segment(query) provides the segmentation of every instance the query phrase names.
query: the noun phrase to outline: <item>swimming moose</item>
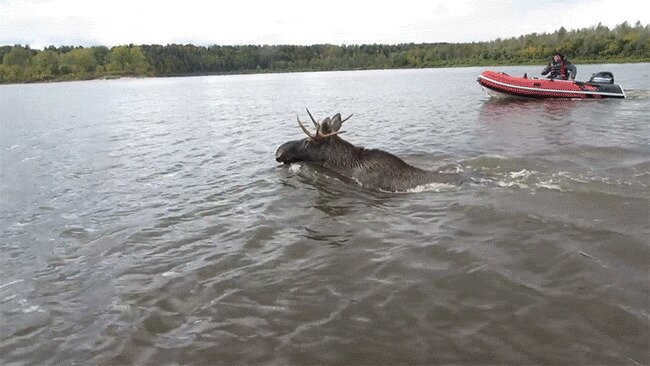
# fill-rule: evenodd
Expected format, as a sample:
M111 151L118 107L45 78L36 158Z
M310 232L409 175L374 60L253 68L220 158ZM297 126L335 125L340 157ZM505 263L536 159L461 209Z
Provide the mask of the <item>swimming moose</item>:
M276 152L276 161L288 164L296 162L304 162L321 166L342 176L353 180L367 188L393 192L402 191L426 184L433 183L448 183L455 184L460 182L460 175L455 173L446 173L427 171L410 165L394 155L378 149L366 149L362 147L357 147L339 137L341 125L353 115L342 120L339 112L331 118L327 117L320 123L315 120L308 109L307 111L316 129L316 133L311 133L298 118L298 124L308 137L302 139L287 142L280 146Z

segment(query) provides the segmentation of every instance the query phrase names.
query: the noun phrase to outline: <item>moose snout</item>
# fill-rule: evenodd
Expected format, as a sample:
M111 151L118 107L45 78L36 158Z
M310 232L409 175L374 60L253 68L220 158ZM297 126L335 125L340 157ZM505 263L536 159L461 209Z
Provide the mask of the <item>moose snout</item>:
M282 158L283 150L281 146L280 148L278 148L275 154L275 160L278 162L282 162Z
M297 162L310 161L310 150L314 150L310 145L307 139L301 139L287 142L282 145L277 149L275 157L277 162L281 162L287 164Z
M294 151L297 144L297 141L290 141L283 144L276 150L275 157L275 161L280 162L287 164L291 163L292 161L296 160L294 156L296 154L291 151Z

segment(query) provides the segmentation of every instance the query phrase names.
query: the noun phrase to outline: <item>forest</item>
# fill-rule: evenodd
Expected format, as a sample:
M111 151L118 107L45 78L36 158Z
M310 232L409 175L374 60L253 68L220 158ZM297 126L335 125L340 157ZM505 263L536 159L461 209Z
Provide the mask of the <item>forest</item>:
M638 22L633 26L625 22L611 29L601 24L577 30L567 30L563 27L552 33L532 34L486 42L460 43L437 43L385 45L381 44L343 45L320 44L307 46L287 45L222 45L202 46L174 44L162 45L123 45L112 47L50 46L42 50L32 49L28 46L14 45L0 46L0 83L18 83L128 77L171 76L244 73L410 68L534 64L544 64L557 52L561 52L574 63L650 62L650 26Z

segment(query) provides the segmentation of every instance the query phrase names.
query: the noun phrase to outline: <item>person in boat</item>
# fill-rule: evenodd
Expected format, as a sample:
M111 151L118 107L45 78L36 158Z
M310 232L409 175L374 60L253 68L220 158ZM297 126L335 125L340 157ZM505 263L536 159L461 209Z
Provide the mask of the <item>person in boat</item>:
M546 75L548 74L547 78L555 79L570 80L575 80L577 72L577 68L560 53L556 53L553 58L553 59L544 69L540 75Z

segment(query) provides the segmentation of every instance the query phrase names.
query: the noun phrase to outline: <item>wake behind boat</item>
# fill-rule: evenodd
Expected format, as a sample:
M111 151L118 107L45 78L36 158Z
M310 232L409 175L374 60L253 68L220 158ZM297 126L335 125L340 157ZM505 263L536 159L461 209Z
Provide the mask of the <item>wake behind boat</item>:
M612 73L608 72L601 72L594 74L588 82L554 79L543 79L511 76L505 73L492 71L485 71L478 77L477 81L488 95L495 97L550 98L571 98L586 99L591 98L595 99L610 98L625 98L625 94L621 86L614 84L614 78Z

